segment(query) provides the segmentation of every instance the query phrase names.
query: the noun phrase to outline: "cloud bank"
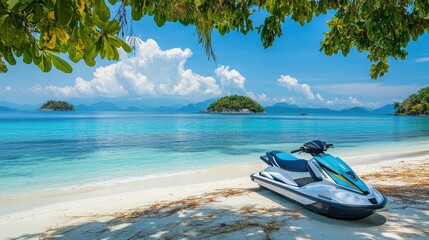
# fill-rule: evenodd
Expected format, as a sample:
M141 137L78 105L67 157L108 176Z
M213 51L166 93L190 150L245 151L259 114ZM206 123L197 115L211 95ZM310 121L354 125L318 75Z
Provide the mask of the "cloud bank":
M304 99L305 99L304 103L307 105L331 107L339 108L360 107L376 108L380 106L380 104L375 102L371 102L361 101L357 98L353 96L350 96L346 98L340 98L326 99L319 94L312 91L311 86L305 83L299 83L298 79L295 78L289 75L281 75L277 81L279 85L285 87L290 91L292 91L301 94ZM278 99L272 99L278 102L285 102L293 104L299 103L296 98L292 98L288 98ZM268 101L267 97L265 96L264 100ZM323 86L319 87L323 89Z
M44 86L37 85L32 88L33 92L67 98L76 97L103 97L120 98L125 97L129 98L148 97L185 97L189 99L199 100L226 95L235 94L246 95L266 105L278 102L286 102L292 104L316 107L327 107L342 108L358 106L363 107L378 107L376 103L361 101L351 94L348 98L340 98L326 99L312 89L308 83L300 83L298 79L289 75L280 75L276 82L280 86L288 89L289 93L275 97L270 97L263 93L256 93L246 90L246 79L238 70L222 65L216 68L212 76L204 76L195 72L185 66L187 61L192 55L192 51L188 49L175 48L162 50L155 40L149 39L145 42L137 38L135 54L128 55L124 52L119 53L121 57L119 61L103 67L96 68L91 79L76 78L73 85L63 86L56 86L52 85ZM323 85L316 89L321 89L334 91L339 87L335 85ZM353 89L362 88L362 86L342 85L342 91L349 89L350 94ZM13 91L9 86L0 91L7 92Z
M304 97L308 100L317 100L322 102L325 100L318 93L316 94L313 93L310 86L307 84L300 84L297 79L292 77L289 75L281 75L279 79L276 81L278 82L280 86L284 86L288 88L290 90L303 94Z
M202 76L185 67L185 63L192 55L192 51L188 49L175 48L166 50L162 50L154 40L148 39L147 41L137 40L135 56L130 57L121 52L121 60L117 62L104 67L98 67L93 74L93 78L88 80L77 77L74 85L61 87L51 85L43 87L39 86L34 86L33 91L40 92L49 92L61 97L102 96L110 97L161 96L199 96L203 95L208 97L221 95L221 87L217 82L215 78L211 76ZM241 87L244 83L244 79L237 79L237 74L230 76L235 85L237 80ZM229 68L223 66L223 72ZM225 77L225 81L230 79Z

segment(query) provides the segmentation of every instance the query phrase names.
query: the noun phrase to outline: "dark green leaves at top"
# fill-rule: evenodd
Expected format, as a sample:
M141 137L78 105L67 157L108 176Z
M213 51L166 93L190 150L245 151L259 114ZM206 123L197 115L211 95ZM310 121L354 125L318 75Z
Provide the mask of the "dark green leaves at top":
M17 39L20 33L16 28L18 27L17 22L15 18L9 14L4 14L4 15L0 17L0 33L1 37L0 40L6 45L10 45L14 43L15 39Z
M379 77L383 77L385 73L389 72L388 71L389 65L387 62L387 59L380 61L376 64L371 65L370 70L370 74L371 78L376 79Z
M50 58L46 54L42 54L40 58L40 62L36 65L44 72L48 72L50 71L52 67L52 63Z
M115 5L118 1L119 0L109 0L109 2L111 5Z
M110 10L107 6L105 2L105 0L95 0L94 10L96 15L100 18L101 21L108 21L110 18Z
M8 71L6 70L8 70L6 65L2 60L1 58L0 61L0 73L4 73Z
M124 41L120 40L122 41L122 45L121 45L125 52L129 53L133 50L132 49L129 44Z
M280 37L282 33L282 31L281 24L279 19L273 16L269 16L271 17L266 18L264 23L262 27L260 29L261 39L264 47L266 48L271 47L276 37Z
M288 1L280 0L222 0L218 1L206 0L107 0L2 0L0 6L0 71L6 71L6 60L11 66L16 62L15 57L22 58L25 63L38 65L44 71L49 71L52 65L65 72L71 72L71 67L67 62L52 55L66 53L74 63L83 60L89 65L94 65L97 56L114 60L119 59L118 49L122 48L127 52L131 51L130 46L115 35L126 26L130 9L132 20L139 20L144 16L152 16L157 26L162 26L167 22L178 22L184 25L194 24L199 43L203 45L209 58L214 56L211 39L214 30L218 30L221 35L236 31L246 35L251 30L257 29L264 47L270 47L277 38L281 36L285 19L291 19L301 24L309 23L316 16L330 12L336 15L328 22L329 30L321 44L321 51L328 55L340 53L347 55L353 47L359 52L367 52L369 61L375 64L370 69L371 78L382 77L389 67L388 58L405 59L407 53L405 49L411 39L416 40L423 34L429 31L429 1L390 1L380 0L362 1L340 0L301 1L297 0ZM114 20L110 20L111 13L108 5L114 5L118 12ZM263 23L254 29L253 22L260 22L262 16ZM260 14L255 17L255 12Z
M57 69L62 71L66 73L71 73L72 71L72 67L64 60L57 56L53 54L49 54L50 59L51 59L53 64Z
M158 13L154 15L154 20L158 27L162 27L165 24L166 20L166 16L161 13Z
M73 16L73 9L72 4L70 0L57 0L56 3L55 8L56 6L55 16L58 24L64 26L69 24Z
M20 0L9 0L7 1L8 7L8 9L11 9L15 7L15 5L17 5L18 4Z

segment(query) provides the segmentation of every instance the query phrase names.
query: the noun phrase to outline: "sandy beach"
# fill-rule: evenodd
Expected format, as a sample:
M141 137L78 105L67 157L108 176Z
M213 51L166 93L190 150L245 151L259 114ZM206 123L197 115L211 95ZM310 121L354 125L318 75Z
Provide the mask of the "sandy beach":
M30 199L14 204L8 203L12 209L0 216L0 239L207 239L378 239L425 239L429 238L429 159L427 152L415 156L398 158L394 160L363 165L351 164L355 170L361 177L374 185L390 199L387 208L367 218L356 221L335 220L316 214L269 191L261 188L247 177L251 173L264 167L263 163L249 166L238 166L228 172L226 168L212 169L174 178L161 179L157 184L143 183L133 183L112 188L54 196L44 199Z

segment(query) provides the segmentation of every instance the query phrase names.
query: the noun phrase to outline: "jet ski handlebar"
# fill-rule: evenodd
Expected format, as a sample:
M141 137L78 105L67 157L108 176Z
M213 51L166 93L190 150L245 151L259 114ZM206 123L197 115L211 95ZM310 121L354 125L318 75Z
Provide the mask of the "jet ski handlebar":
M316 153L316 154L327 150L328 148L332 148L334 147L333 144L326 144L325 142L321 142L322 145L318 145L316 148L314 145L311 145L312 142L308 143L307 143L303 146L298 149L292 150L291 153L303 152L310 153ZM314 140L313 142L315 142Z
M303 151L306 149L303 147L299 148L301 149L296 149L291 151L291 153L294 153Z

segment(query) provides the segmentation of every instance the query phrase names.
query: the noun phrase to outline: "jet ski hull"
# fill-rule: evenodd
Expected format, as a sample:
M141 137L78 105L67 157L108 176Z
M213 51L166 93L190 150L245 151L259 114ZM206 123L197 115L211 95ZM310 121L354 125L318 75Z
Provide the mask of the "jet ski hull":
M314 212L331 218L349 220L355 220L362 219L371 215L377 210L384 208L387 203L387 199L383 196L381 196L381 200L375 204L368 202L368 205L361 205L345 204L331 201L330 197L326 196L323 194L318 194L319 197L311 196L307 195L299 190L299 187L289 186L285 184L278 183L277 181L260 176L259 172L253 174L250 176L252 180L261 186L297 203Z

